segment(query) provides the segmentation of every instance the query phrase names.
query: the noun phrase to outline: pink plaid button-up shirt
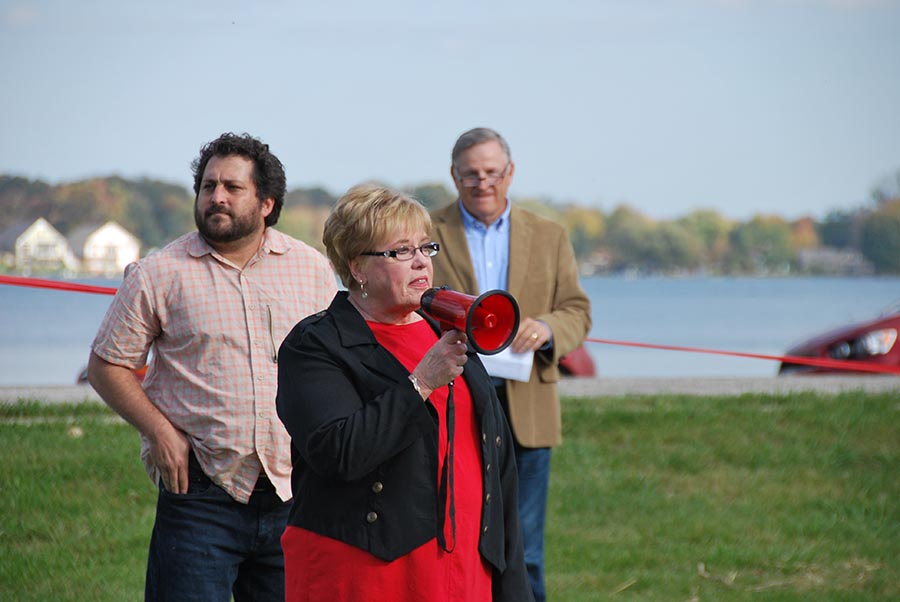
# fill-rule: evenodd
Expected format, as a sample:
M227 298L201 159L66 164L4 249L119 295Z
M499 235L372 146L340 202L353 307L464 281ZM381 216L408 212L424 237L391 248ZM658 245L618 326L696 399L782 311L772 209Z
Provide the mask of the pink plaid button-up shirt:
M214 251L196 231L183 236L160 250L126 268L124 279L100 327L91 349L109 363L134 368L144 365L150 353L150 364L143 386L149 398L174 425L187 434L197 458L205 473L239 502L248 502L260 472L265 471L283 501L291 499L290 470L290 438L276 414L277 354L281 342L299 320L328 306L337 289L337 280L326 258L308 245L268 228L259 251L242 270ZM142 459L152 480L157 484L161 472L150 462L148 441L142 437Z

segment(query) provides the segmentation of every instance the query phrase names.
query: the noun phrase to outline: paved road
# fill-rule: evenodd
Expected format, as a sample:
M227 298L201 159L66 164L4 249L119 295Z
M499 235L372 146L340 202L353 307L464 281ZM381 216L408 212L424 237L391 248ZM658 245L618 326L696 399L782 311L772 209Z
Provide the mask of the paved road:
M782 394L800 391L812 391L827 393L861 390L872 392L900 391L900 377L875 375L851 376L825 375L818 376L770 377L635 378L581 379L566 379L559 384L560 393L565 396L612 396L636 394L737 395L747 393L759 393Z
M0 403L12 403L20 400L39 401L53 403L95 401L100 401L99 395L88 385L73 385L69 386L12 386L0 387Z
M900 377L892 376L868 375L864 376L831 376L715 378L628 378L568 379L562 381L559 386L561 396L615 396L633 394L737 395L755 392L777 394L783 394L798 391L813 391L828 393L861 390L873 392L900 391ZM38 387L0 387L0 403L10 403L25 399L52 403L67 402L99 401L99 397L89 385Z

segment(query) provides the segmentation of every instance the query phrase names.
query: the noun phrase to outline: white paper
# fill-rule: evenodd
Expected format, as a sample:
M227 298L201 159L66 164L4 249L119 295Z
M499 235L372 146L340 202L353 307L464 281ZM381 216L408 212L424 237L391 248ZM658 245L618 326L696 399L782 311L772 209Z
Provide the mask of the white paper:
M510 346L499 353L492 355L487 355L479 354L479 357L490 375L494 377L515 380L523 382L528 382L530 378L534 356L534 352L518 353L512 353Z

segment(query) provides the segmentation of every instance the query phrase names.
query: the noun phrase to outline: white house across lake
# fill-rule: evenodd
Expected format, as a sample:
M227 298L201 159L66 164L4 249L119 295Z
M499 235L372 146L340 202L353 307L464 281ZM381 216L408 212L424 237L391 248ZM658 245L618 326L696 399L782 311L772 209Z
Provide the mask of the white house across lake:
M99 224L83 225L64 236L45 219L41 217L30 223L22 222L12 225L0 234L0 263L23 274L59 272L69 275L82 274L90 276L114 277L121 275L126 266L140 257L140 242L136 237L114 221Z

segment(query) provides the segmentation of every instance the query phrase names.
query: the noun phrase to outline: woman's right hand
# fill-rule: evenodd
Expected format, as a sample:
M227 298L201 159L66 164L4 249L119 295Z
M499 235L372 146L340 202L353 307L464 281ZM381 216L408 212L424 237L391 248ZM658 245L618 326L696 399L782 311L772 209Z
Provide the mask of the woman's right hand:
M464 332L456 330L450 330L443 333L439 340L425 355L411 374L416 377L423 400L428 398L432 391L449 383L463 372L463 367L467 360L467 337Z

